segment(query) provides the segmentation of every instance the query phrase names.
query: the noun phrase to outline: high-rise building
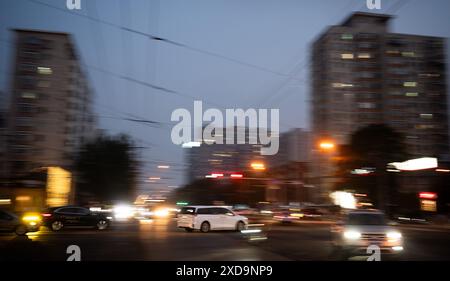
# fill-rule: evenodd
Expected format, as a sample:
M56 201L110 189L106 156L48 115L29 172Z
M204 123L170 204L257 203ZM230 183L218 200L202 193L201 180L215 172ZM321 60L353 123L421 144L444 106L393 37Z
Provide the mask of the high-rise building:
M341 144L347 143L349 135L359 128L370 124L383 123L404 134L408 153L414 157L427 156L437 157L448 153L448 133L445 54L445 39L436 37L390 33L388 24L392 18L386 15L363 13L358 12L353 14L340 25L330 27L314 42L312 60L312 77L313 81L312 100L313 131L316 137L331 137Z
M7 170L10 178L20 178L37 169L54 166L70 170L73 163L74 154L81 145L93 136L95 123L92 110L92 93L80 62L73 39L69 34L65 33L28 30L14 30L15 36L15 54L8 118Z
M329 27L312 45L312 126L315 142L323 138L331 138L338 144L348 144L350 135L358 129L369 124L385 123L405 136L405 147L409 155L413 158L429 156L441 159L448 155L448 131L445 38L394 33L390 31L389 26L392 16L358 12L349 16L342 24Z

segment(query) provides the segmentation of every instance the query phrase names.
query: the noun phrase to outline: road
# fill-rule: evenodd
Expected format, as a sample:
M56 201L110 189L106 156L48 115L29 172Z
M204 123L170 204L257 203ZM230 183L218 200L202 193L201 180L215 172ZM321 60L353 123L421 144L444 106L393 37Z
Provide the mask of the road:
M24 237L18 237L12 234L0 234L0 260L40 260L65 261L69 255L65 252L69 245L78 245L81 250L81 260L87 261L106 260L128 260L167 261L171 260L184 261L197 261L201 260L216 261L249 261L310 260L333 260L329 238L329 226L318 224L284 225L273 225L266 229L268 239L257 243L251 243L240 234L235 232L189 233L176 228L174 221L153 221L145 224L133 223L117 223L111 229L104 231L98 231L90 229L66 229L59 232L52 232L45 228L36 233L31 233ZM450 230L434 229L422 227L401 227L405 242L405 251L400 260L450 260ZM361 260L365 257L355 257L350 259Z

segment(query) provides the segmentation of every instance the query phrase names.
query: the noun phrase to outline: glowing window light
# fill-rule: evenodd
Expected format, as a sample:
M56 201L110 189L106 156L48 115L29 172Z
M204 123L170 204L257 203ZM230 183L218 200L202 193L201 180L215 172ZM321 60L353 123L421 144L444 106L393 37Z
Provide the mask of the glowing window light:
M341 54L341 58L344 59L354 59L354 55L351 53L343 53L345 54Z
M405 82L403 83L404 87L417 87L417 82Z
M47 75L51 75L53 72L51 68L49 67L39 67L38 66L37 71L39 74Z

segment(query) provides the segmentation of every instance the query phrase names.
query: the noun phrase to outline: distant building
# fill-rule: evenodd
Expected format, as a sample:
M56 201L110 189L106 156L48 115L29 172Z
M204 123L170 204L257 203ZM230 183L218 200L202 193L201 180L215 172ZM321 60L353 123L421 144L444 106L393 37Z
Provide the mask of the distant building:
M252 161L260 161L266 159L260 153L261 144L248 144L248 129L246 132L246 144L222 144L212 143L207 140L197 144L200 146L194 146L186 149L187 165L187 182L192 182L199 179L203 179L212 173L222 173L226 174L237 173L243 173L249 169ZM224 128L223 131L224 139L226 139L226 131Z
M310 159L311 150L310 143L310 132L300 128L296 128L280 134L279 144L279 152L275 155L267 157L269 174L273 180L271 181L267 191L267 200L286 204L302 202L309 202L313 200L312 192L306 183L306 178L308 171L308 166Z
M358 129L369 124L385 123L405 136L407 152L414 158L429 156L445 159L449 152L446 71L446 39L437 37L391 33L388 27L392 17L387 15L356 12L339 25L329 27L312 45L312 126L314 141L318 142L322 138L332 138L338 145L348 143L350 135Z
M72 37L66 33L51 32L30 30L14 30L15 36L15 58L13 67L12 88L7 118L8 141L7 146L7 171L10 183L16 187L32 187L35 181L25 180L29 174L44 168L54 166L71 171L75 153L80 146L93 136L95 129L95 121L92 110L92 93L78 57Z
M279 143L279 149L278 153L272 156L268 157L268 167L275 167L292 162L299 162L306 163L310 161L310 155L311 151L310 142L310 132L300 128L296 128L289 131L280 134Z

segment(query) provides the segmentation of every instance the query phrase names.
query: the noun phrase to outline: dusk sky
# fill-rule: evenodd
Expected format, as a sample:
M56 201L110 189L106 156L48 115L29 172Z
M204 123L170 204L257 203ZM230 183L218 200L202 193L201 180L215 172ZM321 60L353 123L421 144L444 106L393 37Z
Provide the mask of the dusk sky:
M315 38L330 25L340 23L353 11L369 11L366 7L366 0L270 0L229 0L225 1L209 0L136 0L130 1L108 0L81 0L82 10L73 12L66 9L66 0L0 0L0 91L8 93L10 86L12 29L17 28L67 32L73 34L77 49L95 95L95 111L98 116L99 127L112 134L123 133L131 135L140 146L148 147L141 151L140 158L144 161L143 176L158 176L156 164L169 164L173 167L163 184L167 186L178 186L184 183L184 151L170 141L170 132L174 123L169 121L172 111L178 108L193 109L193 96L204 102L204 109L211 107L234 108L280 108L281 132L296 127L309 128L309 66L310 46ZM397 16L392 22L391 28L393 32L446 37L450 37L450 0L384 0L378 13L393 13ZM162 127L154 128L144 124L109 118L132 116L163 123ZM152 40L140 33L125 31L123 27L183 44L183 46ZM177 92L171 93L151 88L139 82L155 85ZM119 76L131 77L134 82ZM147 185L142 187L155 188Z

